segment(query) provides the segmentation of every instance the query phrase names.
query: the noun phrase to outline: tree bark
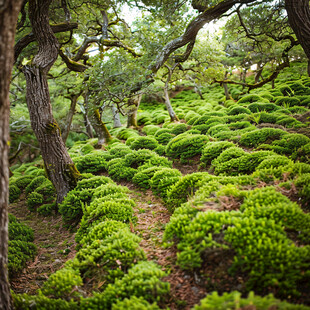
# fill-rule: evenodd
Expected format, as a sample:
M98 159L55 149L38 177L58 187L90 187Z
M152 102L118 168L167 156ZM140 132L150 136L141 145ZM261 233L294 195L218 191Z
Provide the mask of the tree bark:
M68 111L65 127L62 134L62 140L63 140L65 144L71 128L71 126L75 112L77 101L81 93L77 94L71 94L70 99L71 102L69 112Z
M127 128L133 128L137 129L138 128L137 117L137 113L142 97L142 95L138 95L133 97L128 100L129 110L127 114Z
M200 14L190 22L185 31L181 36L167 43L159 53L156 57L155 61L149 66L149 69L156 73L163 65L172 53L176 50L188 44L193 44L200 29L206 24L216 19L218 19L235 5L239 3L252 3L258 0L221 0L218 4L209 6L209 1L204 1L199 8ZM186 57L181 60L185 62ZM190 52L185 55L189 56ZM193 47L190 45L191 49Z
M84 112L82 109L82 111L84 118L84 124L86 129L87 135L88 133L89 138L93 138L94 137L93 133L93 129L90 121L88 116L89 114L89 107L88 96L88 92L87 89L84 93L83 98L84 96L84 104L83 102Z
M58 55L59 44L49 24L49 15L48 17L49 6L52 0L41 1L33 0L29 0L29 17L35 38L39 45L38 53L35 56L30 64L23 67L23 72L25 76L27 88L26 97L32 128L39 143L47 174L56 189L57 195L57 203L61 202L69 191L75 187L79 174L69 155L62 139L59 127L53 116L52 111L47 80L47 74L50 69L56 60Z
M164 92L165 104L170 117L171 122L178 121L179 121L179 119L177 115L175 113L172 106L170 101L168 89L168 85L165 85L164 90Z
M288 20L290 25L294 32L308 59L308 74L310 77L310 13L309 0L285 0L285 8L287 12L288 16Z
M112 138L112 137L108 129L103 121L102 121L100 112L98 107L94 107L89 109L88 114L89 119L94 130L98 138L98 145L101 146L109 142Z
M113 118L114 125L113 126L114 128L118 128L122 127L122 125L120 119L119 111L118 110L115 106L116 105L112 105L111 110L112 110Z
M22 0L2 0L0 3L0 310L6 310L12 308L10 291L8 277L8 190L9 168L8 156L9 148L9 111L10 107L9 100L9 88L14 56L14 45L15 31L18 15L21 5Z

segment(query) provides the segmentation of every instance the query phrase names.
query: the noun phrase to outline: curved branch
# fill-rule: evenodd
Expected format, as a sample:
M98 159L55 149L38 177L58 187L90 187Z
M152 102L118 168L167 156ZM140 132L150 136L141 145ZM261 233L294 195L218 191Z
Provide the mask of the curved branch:
M18 40L14 48L14 58L16 63L18 57L24 48L28 46L30 43L36 41L35 36L33 32L32 32ZM78 28L78 23L60 23L62 24L51 25L52 31L55 33L70 31Z
M264 79L258 83L251 84L247 83L230 80L218 80L214 79L214 83L218 83L223 84L223 83L230 84L241 85L249 88L249 90L255 89L261 87L267 83L272 81L277 78L277 77L281 71L282 70L287 67L289 67L289 63L290 62L286 61L285 62L277 66L276 70L268 77L265 79Z
M59 49L59 54L65 63L68 68L73 71L78 72L84 72L88 67L82 64L71 59L66 55L65 55L61 49Z
M251 3L257 0L224 0L216 5L205 9L205 11L199 15L193 20L190 23L187 27L183 35L173 40L166 44L162 50L157 56L154 63L151 64L149 68L155 74L173 52L189 43L194 41L200 29L206 24L214 20L219 18L236 4L243 3Z

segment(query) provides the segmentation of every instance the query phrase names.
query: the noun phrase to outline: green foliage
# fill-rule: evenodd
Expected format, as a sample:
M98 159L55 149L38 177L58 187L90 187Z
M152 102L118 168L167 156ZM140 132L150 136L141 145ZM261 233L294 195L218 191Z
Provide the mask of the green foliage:
M25 190L26 194L29 194L33 192L47 180L46 177L42 176L37 176L39 177L34 178L27 186Z
M81 172L86 173L84 172L92 173L100 171L105 171L106 167L106 161L110 159L110 155L106 153L101 151L97 151L86 155L75 158L74 157L74 162L79 172Z
M9 274L14 275L18 273L26 266L26 262L34 257L37 251L36 246L30 241L33 241L33 230L27 226L17 220L16 217L9 213L9 224L8 228L9 236L8 264Z
M280 92L284 95L282 96L290 96L288 97L294 96L294 93L290 86L286 85L284 85L279 88Z
M114 185L114 182L110 178L102 176L94 176L94 177L78 181L77 186L67 194L63 201L59 206L59 213L62 215L63 221L70 223L71 222L77 222L81 218L83 214L83 207L91 202L96 191L99 190L101 185L111 184Z
M242 113L246 114L250 114L252 112L249 109L241 106L231 106L233 107L229 109L227 113L229 115L237 115Z
M286 157L284 156L276 155L272 155L274 156L269 156L265 159L258 165L256 169L259 170L263 169L276 168L280 166L285 166L292 163L292 161Z
M229 127L227 126L229 125L223 124L219 124L215 125L209 128L209 129L207 133L209 135L216 138L217 134L224 132L230 131Z
M71 310L75 310L79 309L77 303L73 301L68 301L61 299L52 299L44 296L39 290L38 295L16 294L13 293L13 304L16 309L35 310Z
M130 145L128 144L136 139L136 137L131 137L133 138L129 138L126 142L126 144L120 143L113 144L110 148L109 146L109 152L110 158L106 160L108 160L116 158L122 158L126 156L127 154L131 152Z
M150 181L150 184L153 192L158 195L164 198L166 198L170 187L177 182L182 175L180 171L176 169L168 168L164 168L160 170L154 173L154 174Z
M172 123L168 125L167 128L169 128L172 134L177 135L178 135L185 132L187 129L187 125L183 123Z
M147 125L143 127L142 132L146 133L148 135L153 135L159 130L161 129L157 126L153 125Z
M31 211L35 211L36 207L37 207L44 202L44 198L43 195L36 192L32 192L32 193L28 195L26 203L29 210Z
M213 160L212 163L213 166L219 166L224 163L232 159L237 158L238 158L245 155L246 153L243 149L235 146L232 146L227 148L221 149L221 151L220 155L216 157L217 158Z
M106 166L110 177L115 180L119 181L123 179L127 180L131 180L135 173L136 173L136 169L126 165L125 161L121 158L116 158L109 161Z
M279 129L269 128L262 128L264 129L260 129L250 132L246 133L241 136L240 143L241 145L249 147L256 147L261 144L263 143L267 143L280 138L287 132L284 131Z
M272 294L263 297L254 295L254 293L250 292L247 298L242 298L240 292L234 291L229 293L225 292L222 296L219 296L217 292L210 294L205 298L200 301L200 305L197 305L192 309L197 310L215 310L213 309L221 310L225 310L229 309L233 310L244 309L248 307L254 308L257 310L275 309L282 310L306 310L310 308L302 305L296 305L283 301L274 298Z
M79 243L83 246L89 245L96 240L104 240L104 239L120 230L127 227L127 224L124 223L119 221L107 219L103 222L101 222L91 228L85 236Z
M155 173L158 171L162 170L164 167L158 166L154 166L156 167L151 167L140 170L138 173L136 173L132 180L133 183L139 185L137 186L147 189L151 188L150 181Z
M208 137L204 136L205 135L189 134L186 133L179 135L174 138L167 144L166 151L167 156L174 158L180 158L181 160L185 160L193 157L196 155L201 154L203 147L208 140L209 140Z
M76 289L77 287L82 285L82 279L78 270L76 269L66 267L59 270L52 274L48 279L43 285L41 289L42 293L46 296L54 298L63 298L68 300L75 296L80 296Z
M272 112L280 109L276 104L270 103L262 103L257 102L249 104L247 108L253 113L258 112L264 111L267 112Z
M26 265L27 261L33 259L37 252L37 249L35 245L31 242L20 240L15 240L9 240L8 245L8 267L9 273L11 276L17 274L22 271L22 270Z
M22 191L15 185L10 185L9 188L9 202L12 203L16 202L19 198L21 194Z
M136 235L131 233L128 227L121 229L102 240L95 240L89 245L80 249L76 256L74 263L84 276L82 277L91 277L96 275L97 280L105 280L109 282L113 282L117 278L121 277L124 273L138 261L145 260L145 255L143 250L139 246L141 239Z
M129 299L125 298L125 299L121 301L117 301L116 303L112 305L112 310L125 310L129 309L136 310L160 310L160 309L156 303L151 304L148 302L142 297L138 298L135 296L134 296Z
M100 306L106 309L110 309L111 306L118 301L135 296L136 297L142 297L149 302L162 301L166 297L170 290L169 283L160 281L160 278L164 277L165 273L153 262L140 262L133 267L132 267L124 277L116 280L114 284L109 284L105 291L100 294L95 294L92 298L84 299L81 305L81 309L99 309Z
M272 144L273 149L278 153L291 154L298 149L303 146L309 143L310 143L310 138L304 135L300 134L287 134L282 136L280 140L276 141L275 140Z
M54 203L46 204L44 204L37 208L37 212L40 214L44 216L48 216L52 215L53 211L55 214L57 211L57 206L55 201Z
M108 219L125 222L129 222L133 220L133 208L135 205L134 201L128 198L122 191L122 187L117 186L112 190L111 186L109 186L109 193L106 188L105 198L104 194L100 192L101 198L95 200L84 210L84 214L80 223L80 227L76 235L76 241L78 242L87 235L92 228L97 224ZM100 186L101 190L103 189L103 186Z
M258 96L260 95L250 94L252 95L247 95L238 100L237 104L245 103L262 102L269 102L268 100L263 98L264 97Z
M147 137L141 136L142 137L135 138L135 140L131 143L130 148L134 150L143 149L148 149L153 150L157 148L158 147L158 143L156 139L151 137Z
M170 212L173 212L175 208L180 207L182 203L185 203L197 190L202 185L207 182L213 179L214 177L205 172L198 172L183 176L174 184L173 184L168 192L168 196L167 207Z
M202 164L202 165L206 166L210 164L212 160L219 156L222 152L224 150L230 147L232 147L235 145L231 142L225 141L214 142L210 141L212 142L207 143L205 147L204 147L202 151L202 155L200 159L200 161Z
M300 100L295 97L278 97L275 102L276 105L285 107L289 107L296 106L300 105Z
M16 218L16 217L11 214L9 214L9 223L8 228L9 236L9 240L19 240L28 242L32 242L34 237L33 230L29 227L24 224L19 222Z
M254 172L256 168L265 158L269 156L274 155L274 153L269 151L257 151L259 152L247 153L239 157L230 159L230 160L223 162L219 162L216 160L213 161L212 164L215 168L214 172L216 175L221 174L227 175L231 175L248 174Z

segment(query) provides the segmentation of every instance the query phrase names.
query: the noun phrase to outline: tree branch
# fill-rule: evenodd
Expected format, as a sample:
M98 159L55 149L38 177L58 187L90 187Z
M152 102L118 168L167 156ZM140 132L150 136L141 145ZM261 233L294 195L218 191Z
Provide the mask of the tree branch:
M14 57L16 63L18 57L24 48L26 48L30 43L35 41L36 40L33 32L32 32L27 35L18 40L19 41L15 44L14 51ZM62 24L51 25L52 31L55 33L64 32L79 28L78 27L78 23L60 23Z
M207 5L205 5L206 9L199 15L193 20L190 23L187 27L183 35L171 41L164 46L162 50L157 56L154 63L151 64L149 68L155 74L159 69L165 62L172 53L179 48L180 48L191 42L194 42L199 31L204 25L214 20L219 18L236 4L243 3L251 3L257 0L224 0L214 6L207 8Z

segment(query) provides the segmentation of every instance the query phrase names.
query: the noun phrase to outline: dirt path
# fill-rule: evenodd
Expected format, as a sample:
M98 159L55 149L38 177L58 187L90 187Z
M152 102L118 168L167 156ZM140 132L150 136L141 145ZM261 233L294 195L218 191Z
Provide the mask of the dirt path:
M10 280L12 290L17 293L22 293L35 294L36 290L41 287L43 283L49 276L51 274L58 270L68 260L75 256L75 247L74 234L70 232L63 227L62 220L60 215L45 217L41 216L36 213L30 212L25 205L25 203L22 199L20 202L9 206L9 212L16 216L19 220L29 226L34 230L34 242L38 248L38 252L33 262L30 262L26 268L17 276Z
M170 220L170 214L163 204L161 199L153 195L150 190L143 192L131 184L126 184L127 187L132 190L131 197L136 203L135 214L138 219L137 224L133 227L133 231L143 239L140 245L146 253L148 260L152 260L161 266L163 270L167 272L168 276L163 279L171 284L171 296L168 303L171 310L180 309L185 310L190 309L202 299L206 296L207 291L203 283L197 283L199 280L192 274L187 274L176 265L177 251L176 247L165 248L163 245L163 235L165 226Z

